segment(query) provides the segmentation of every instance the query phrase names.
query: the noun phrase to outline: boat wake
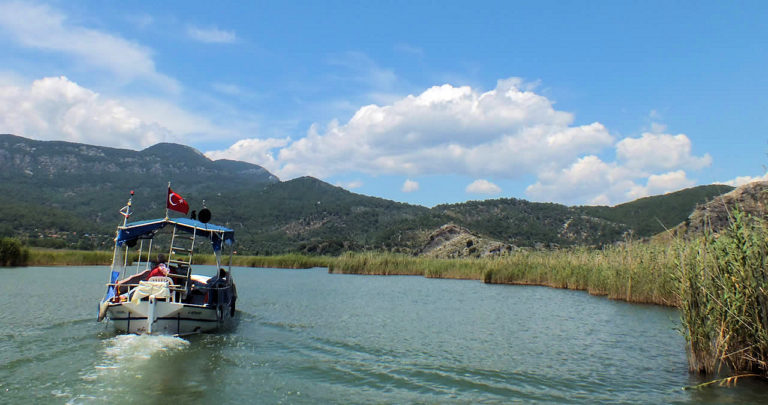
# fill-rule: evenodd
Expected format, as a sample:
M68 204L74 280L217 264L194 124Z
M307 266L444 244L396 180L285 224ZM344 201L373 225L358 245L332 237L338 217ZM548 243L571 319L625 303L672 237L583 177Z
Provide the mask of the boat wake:
M96 361L94 368L80 376L85 384L80 392L74 395L70 403L97 403L110 398L132 398L135 391L146 392L145 383L152 381L156 381L167 371L168 363L173 360L176 354L184 352L190 345L188 341L178 337L155 335L118 335L102 341L103 348L100 359Z
M150 359L155 355L161 353L182 350L189 346L189 342L181 338L169 336L155 335L118 335L105 341L105 346L104 355L107 366L129 367L133 365L143 366L143 363Z

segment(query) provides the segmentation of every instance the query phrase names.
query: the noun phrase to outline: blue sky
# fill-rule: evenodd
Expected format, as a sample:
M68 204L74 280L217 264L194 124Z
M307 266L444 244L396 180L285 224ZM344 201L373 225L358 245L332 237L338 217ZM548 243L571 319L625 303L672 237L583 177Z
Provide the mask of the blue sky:
M766 178L768 110L768 6L763 2L542 2L247 2L243 4L188 1L158 2L79 1L43 2L0 2L0 131L43 140L64 140L139 150L161 141L191 145L213 159L228 158L260 164L284 180L308 174L359 193L424 205L503 197L574 204L614 204L696 185L719 182L735 185Z

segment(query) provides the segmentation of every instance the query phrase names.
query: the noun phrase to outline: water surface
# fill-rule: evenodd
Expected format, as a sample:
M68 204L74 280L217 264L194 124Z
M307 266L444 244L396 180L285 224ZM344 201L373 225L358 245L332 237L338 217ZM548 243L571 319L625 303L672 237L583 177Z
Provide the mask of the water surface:
M655 306L630 304L591 296L583 292L526 286L487 285L476 281L426 279L418 277L330 275L324 270L235 269L240 324L231 332L185 338L115 335L107 325L94 321L107 275L107 267L0 268L0 309L0 403L56 403L87 404L116 403L542 403L760 403L768 386L759 382L744 380L738 387L683 391L682 387L705 381L688 373L677 310Z

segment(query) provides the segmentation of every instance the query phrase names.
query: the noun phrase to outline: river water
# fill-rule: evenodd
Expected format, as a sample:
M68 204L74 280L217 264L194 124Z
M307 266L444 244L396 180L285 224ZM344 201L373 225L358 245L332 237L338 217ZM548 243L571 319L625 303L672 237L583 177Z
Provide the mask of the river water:
M613 301L581 292L528 286L487 285L476 281L428 279L419 277L330 275L324 269L294 270L235 268L240 325L228 333L181 337L117 335L108 326L95 320L107 275L107 267L0 268L0 403L104 404L109 403L205 403L228 404L251 403L458 403L759 403L767 400L768 384L742 379L736 388L681 389L705 381L688 374L678 312L673 309Z

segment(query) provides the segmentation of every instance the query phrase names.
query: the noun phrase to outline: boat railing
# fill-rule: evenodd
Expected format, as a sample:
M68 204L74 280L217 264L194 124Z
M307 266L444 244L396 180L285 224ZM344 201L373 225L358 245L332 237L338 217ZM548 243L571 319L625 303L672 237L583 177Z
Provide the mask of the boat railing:
M106 286L109 287L111 286L116 288L123 287L127 287L128 291L122 294L117 295L123 295L130 296L133 292L135 288L141 285L138 283L107 283ZM183 285L168 283L168 289L174 292L183 293L187 291ZM231 287L227 285L221 286L216 286L212 285L210 286L204 286L203 289L208 290L225 290Z
M135 283L128 284L126 283L107 283L106 286L108 287L112 286L119 287L128 287L132 288L137 287L141 284ZM173 290L179 291L183 291L185 290L182 285L174 284L169 284L169 288Z

